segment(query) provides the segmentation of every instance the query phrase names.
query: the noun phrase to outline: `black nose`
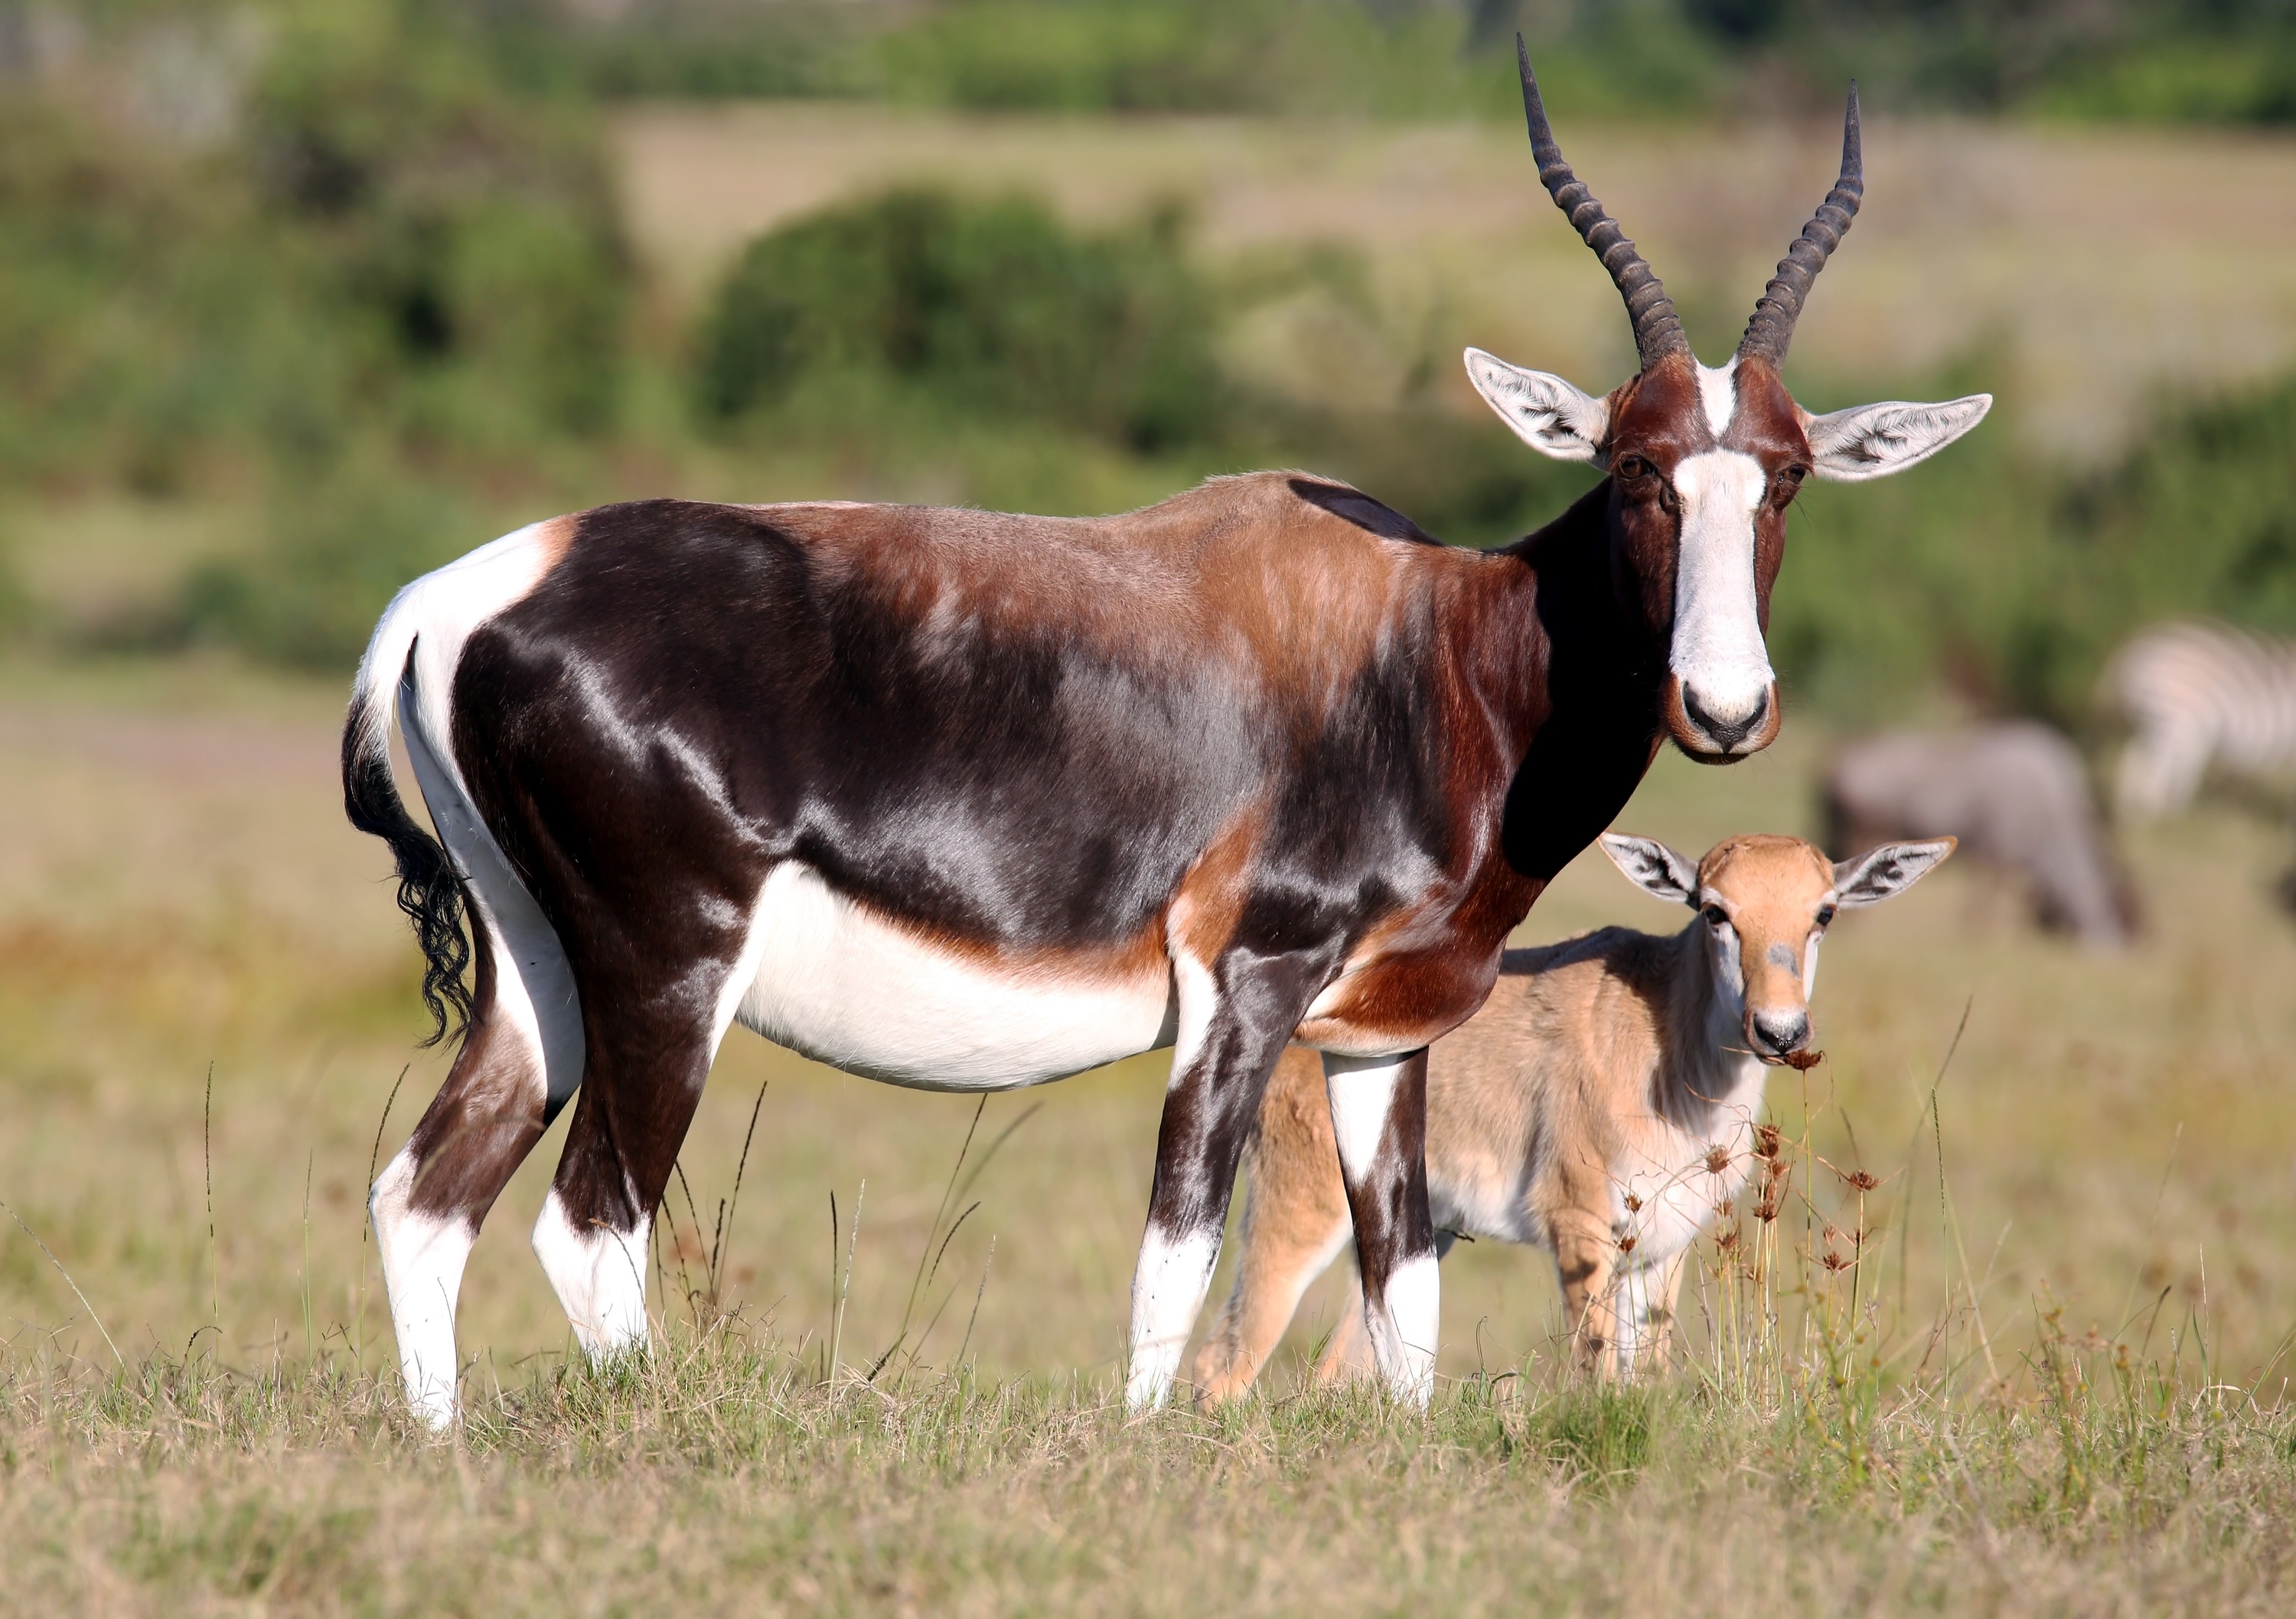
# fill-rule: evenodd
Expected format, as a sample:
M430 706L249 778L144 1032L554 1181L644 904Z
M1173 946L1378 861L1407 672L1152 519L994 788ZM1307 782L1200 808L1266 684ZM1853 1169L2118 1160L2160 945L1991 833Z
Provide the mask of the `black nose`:
M1733 751L1759 727L1767 717L1769 699L1766 690L1745 717L1738 721L1721 721L1703 707L1693 688L1685 685L1679 689L1684 713L1693 724L1717 744L1718 751L1726 752Z
M1767 1048L1768 1054L1782 1056L1801 1048L1810 1038L1810 1025L1806 1013L1798 1012L1789 1015L1755 1014L1751 1020L1752 1032L1758 1045Z

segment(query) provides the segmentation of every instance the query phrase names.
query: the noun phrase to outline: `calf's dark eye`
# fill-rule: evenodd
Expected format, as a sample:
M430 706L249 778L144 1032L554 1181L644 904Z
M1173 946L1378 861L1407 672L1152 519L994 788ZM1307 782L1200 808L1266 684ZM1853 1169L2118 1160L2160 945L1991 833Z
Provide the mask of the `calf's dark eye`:
M1836 913L1833 906L1827 906L1819 909L1816 917L1816 925L1822 929L1829 926Z
M1727 925L1728 921L1727 914L1718 905L1708 905L1702 908L1702 916L1711 927L1719 928Z
M1614 470L1619 478L1627 481L1637 481L1652 474L1654 471L1653 465L1644 457L1630 455L1620 458L1616 464Z

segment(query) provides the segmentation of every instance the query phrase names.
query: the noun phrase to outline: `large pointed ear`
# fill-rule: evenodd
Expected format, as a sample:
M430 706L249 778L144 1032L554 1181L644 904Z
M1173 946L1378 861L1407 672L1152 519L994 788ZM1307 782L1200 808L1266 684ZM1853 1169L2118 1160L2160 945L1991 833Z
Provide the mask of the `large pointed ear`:
M1934 841L1889 843L1833 866L1833 880L1837 904L1844 908L1876 904L1904 891L1954 852L1958 840L1948 837Z
M1472 383L1484 399L1521 438L1542 453L1557 459L1596 463L1607 437L1610 406L1607 397L1591 397L1556 375L1519 368L1472 346L1464 351L1464 362Z
M1656 898L1696 908L1699 884L1696 865L1658 840L1607 833L1598 839L1603 852L1632 883Z
M1809 418L1804 427L1815 457L1814 472L1821 479L1836 481L1861 481L1887 475L1923 461L1971 431L1988 412L1993 396L1981 394L1939 404L1886 402L1855 407Z

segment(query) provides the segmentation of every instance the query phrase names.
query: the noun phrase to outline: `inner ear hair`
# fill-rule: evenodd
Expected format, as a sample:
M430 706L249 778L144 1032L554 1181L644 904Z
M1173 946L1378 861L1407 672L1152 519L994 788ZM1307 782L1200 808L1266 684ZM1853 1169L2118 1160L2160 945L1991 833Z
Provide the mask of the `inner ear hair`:
M1591 396L1560 377L1516 366L1472 346L1463 355L1472 382L1484 399L1519 437L1543 454L1559 459L1603 464L1611 406L1607 396Z
M1951 855L1957 846L1957 839L1949 838L1883 844L1833 867L1838 905L1846 908L1878 903L1905 891Z
M1814 456L1813 471L1819 479L1833 481L1860 481L1888 475L1926 459L1972 430L1985 416L1992 402L1991 395L1981 394L1939 403L1887 401L1804 418L1803 425Z
M1659 840L1608 832L1597 840L1604 853L1629 881L1658 899L1677 901L1696 910L1699 903L1698 867Z

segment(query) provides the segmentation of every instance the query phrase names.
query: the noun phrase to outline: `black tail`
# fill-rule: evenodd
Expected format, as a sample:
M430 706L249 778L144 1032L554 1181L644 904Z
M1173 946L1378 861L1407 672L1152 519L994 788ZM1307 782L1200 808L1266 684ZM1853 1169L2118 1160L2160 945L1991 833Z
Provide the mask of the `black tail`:
M379 690L359 689L354 695L341 744L346 815L356 828L383 839L394 855L398 880L398 904L412 922L426 965L421 995L434 1021L434 1033L422 1044L434 1046L467 1028L472 1011L472 996L464 976L472 963L472 947L465 923L468 899L463 884L445 848L409 815L393 777L390 760L387 677L373 681Z

